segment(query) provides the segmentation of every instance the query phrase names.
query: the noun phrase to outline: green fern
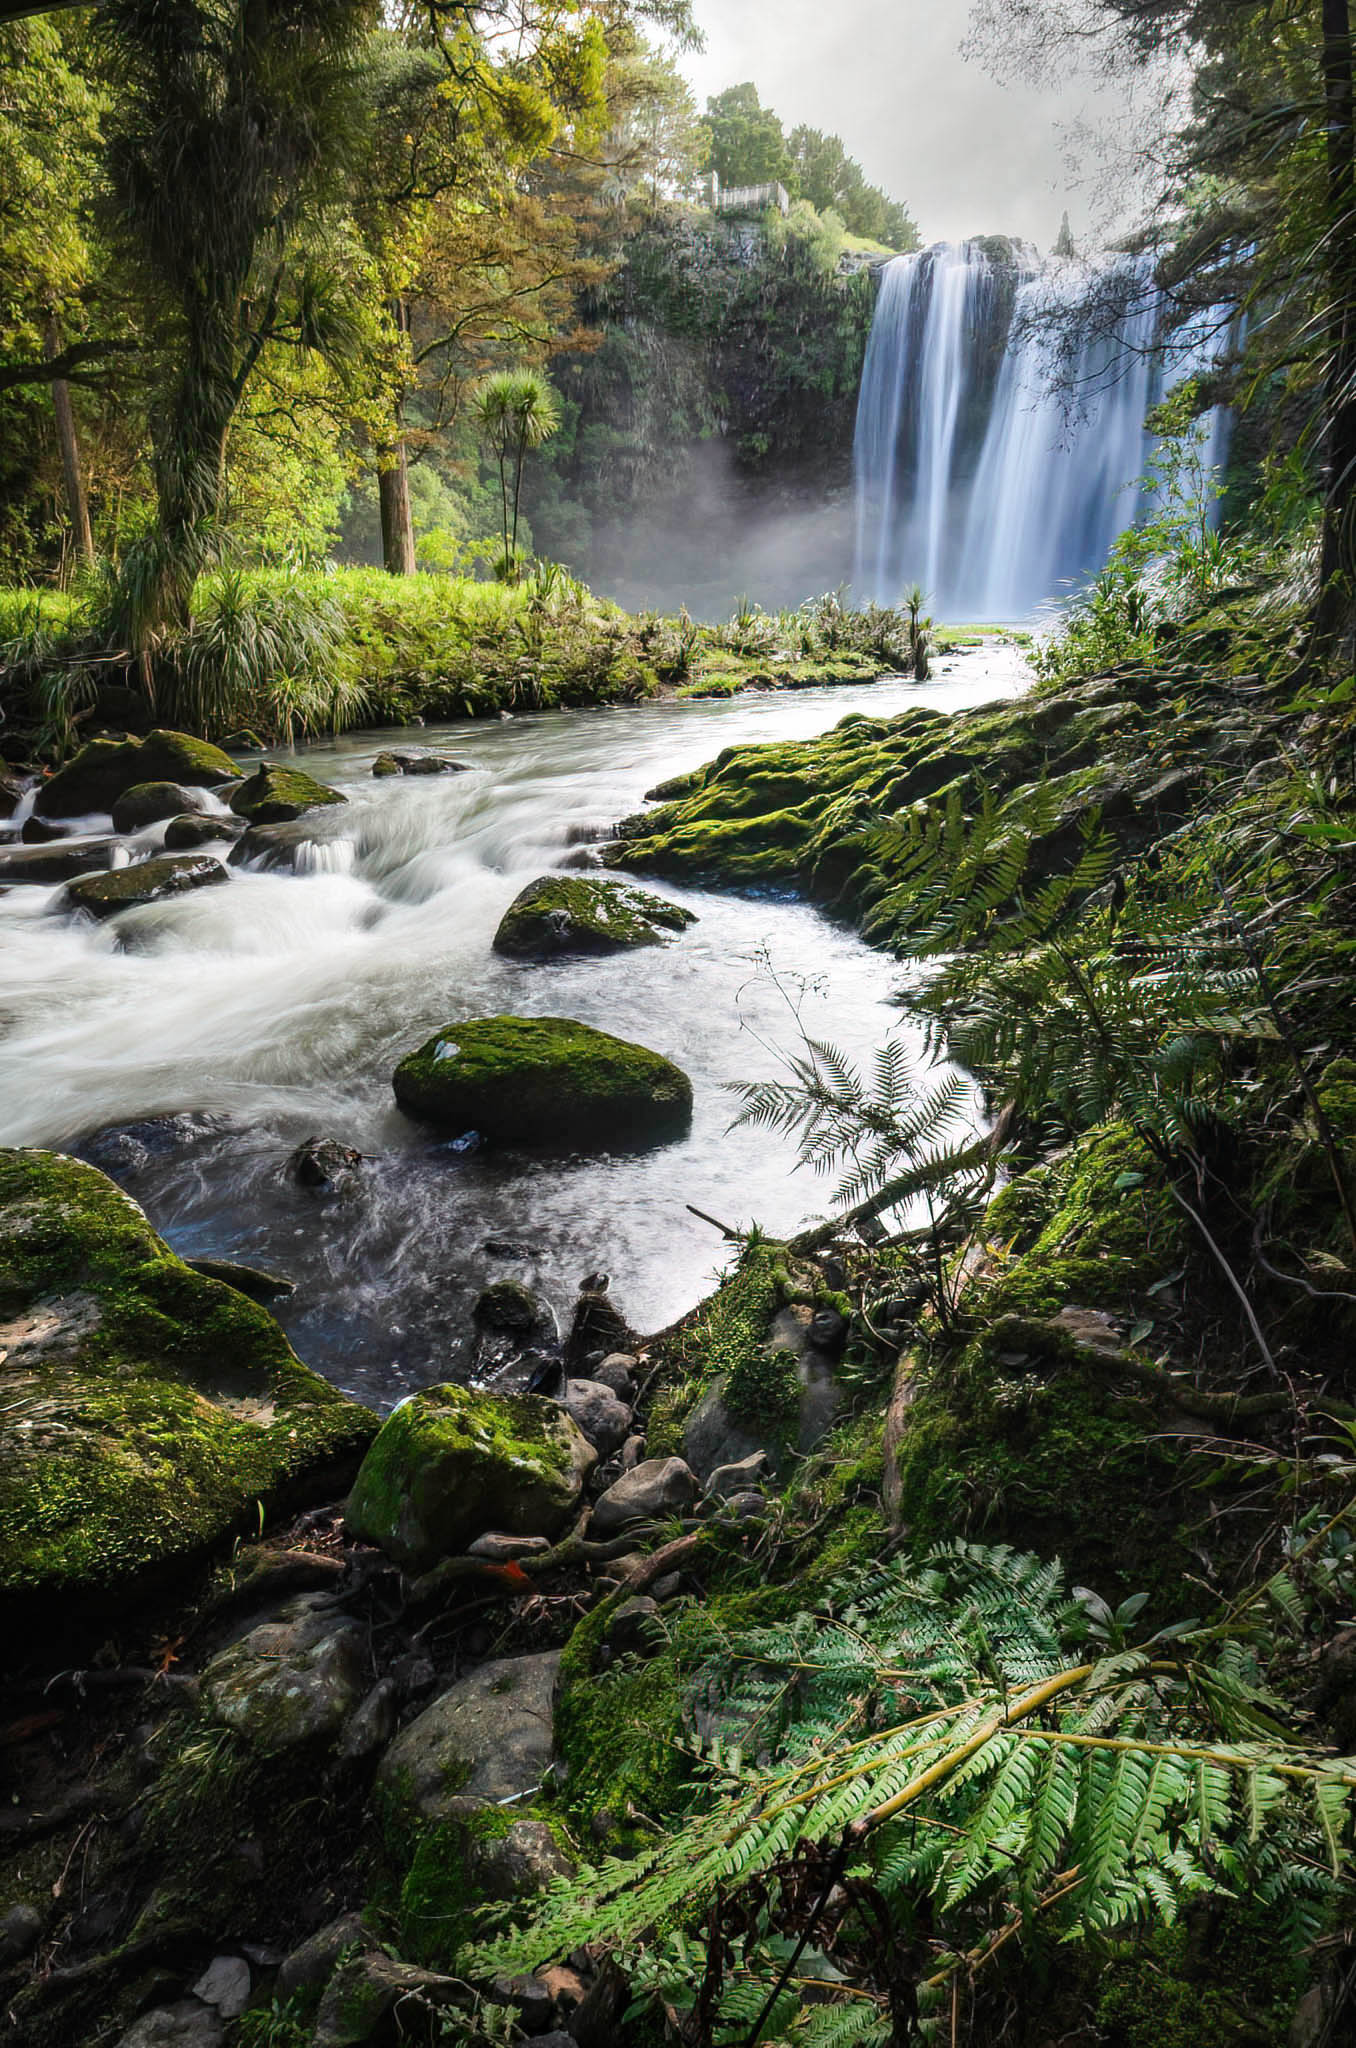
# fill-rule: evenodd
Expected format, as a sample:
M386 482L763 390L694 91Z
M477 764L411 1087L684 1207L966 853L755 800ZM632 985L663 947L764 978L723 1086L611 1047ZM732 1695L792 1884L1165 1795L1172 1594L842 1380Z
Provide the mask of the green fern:
M608 1862L554 1888L533 1926L487 1943L473 1958L476 1971L518 1971L590 1942L620 1953L636 1984L689 2006L708 1953L689 1940L714 1911L729 1926L737 1898L750 1899L736 1971L726 1971L718 2038L737 2040L795 1955L777 1903L806 1893L794 1874L837 1854L846 1891L907 1926L929 1900L931 1932L913 1984L926 2033L929 1998L961 1971L979 1968L1010 1940L1110 1938L1175 1919L1196 1896L1262 1892L1299 1941L1314 1940L1348 1881L1356 1760L1336 1759L1273 1735L1275 1703L1232 1635L1204 1629L1102 1653L1087 1602L1068 1595L1057 1568L1007 1549L951 1543L914 1571L899 1563L870 1566L831 1593L824 1612L732 1637L693 1680L691 1747L708 1789L700 1809L665 1841L633 1860ZM796 2005L773 2037L815 2043L888 2041L898 2020L897 1995L844 1987L789 1981Z

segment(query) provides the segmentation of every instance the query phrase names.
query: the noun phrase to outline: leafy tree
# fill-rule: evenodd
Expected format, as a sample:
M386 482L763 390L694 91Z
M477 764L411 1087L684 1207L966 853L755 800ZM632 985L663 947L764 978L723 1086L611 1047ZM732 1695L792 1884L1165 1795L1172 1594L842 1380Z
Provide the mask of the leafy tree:
M359 59L376 10L368 0L110 0L98 17L114 84L109 167L121 237L163 324L162 374L152 420L159 533L125 588L129 634L146 659L165 629L186 624L192 588L223 516L228 437L260 359L270 344L341 358L358 354L363 338L331 234L361 114Z
M762 106L756 87L748 81L728 89L707 101L706 124L710 132L709 167L715 171L724 187L737 187L789 180L793 166L781 122L773 110Z
M560 423L559 399L546 379L535 369L499 372L486 379L477 393L477 414L483 436L497 463L501 494L505 573L508 580L516 580L519 515L524 463L528 450L540 446L556 432Z
M918 229L904 207L888 198L884 191L868 182L860 164L849 155L841 138L803 125L794 129L787 140L798 194L822 214L830 210L838 214L849 233L885 243L902 253L919 246Z

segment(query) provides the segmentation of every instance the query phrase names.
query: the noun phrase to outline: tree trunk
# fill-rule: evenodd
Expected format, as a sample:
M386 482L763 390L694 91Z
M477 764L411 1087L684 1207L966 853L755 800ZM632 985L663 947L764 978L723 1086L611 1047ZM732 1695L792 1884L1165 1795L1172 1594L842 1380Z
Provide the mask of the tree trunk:
M378 475L384 569L393 576L413 576L417 569L415 541L410 500L407 451L403 438L397 442L387 465L380 468Z
M63 468L67 505L73 543L78 556L88 570L95 566L95 554L79 453L79 447L69 384L63 377L52 382L52 397ZM54 315L47 322L46 344L49 361L61 354L61 339Z
M1356 549L1353 545L1353 509L1356 486L1356 108L1353 104L1353 65L1349 0L1323 0L1322 15L1328 211L1325 270L1329 351L1325 382L1328 408L1324 524L1316 627L1321 641L1331 643L1341 632L1351 612Z

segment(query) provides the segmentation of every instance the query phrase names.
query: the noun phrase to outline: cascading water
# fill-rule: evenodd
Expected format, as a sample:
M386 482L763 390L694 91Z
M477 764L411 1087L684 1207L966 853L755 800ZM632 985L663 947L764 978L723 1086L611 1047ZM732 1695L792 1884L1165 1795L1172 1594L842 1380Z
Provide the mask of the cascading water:
M856 429L857 544L854 589L858 598L894 604L908 585L921 584L935 609L951 618L1022 619L1096 572L1115 540L1145 509L1138 483L1153 446L1143 421L1171 384L1217 359L1222 322L1212 316L1164 341L1162 305L1142 271L1128 312L1056 365L1047 313L1062 301L1073 315L1090 288L1088 266L1069 262L1039 263L1029 251L1001 261L983 244L971 242L898 258L886 266L865 364ZM1227 419L1213 414L1206 462L1219 463L1226 451Z

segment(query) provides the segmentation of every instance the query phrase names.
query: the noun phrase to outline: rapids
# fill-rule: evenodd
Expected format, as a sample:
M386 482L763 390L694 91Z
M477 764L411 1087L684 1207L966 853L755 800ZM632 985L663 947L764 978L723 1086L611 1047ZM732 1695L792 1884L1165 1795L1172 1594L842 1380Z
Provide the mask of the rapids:
M231 870L231 884L126 913L101 927L59 911L60 890L19 886L0 896L0 1143L78 1149L114 1174L183 1256L237 1258L289 1274L298 1290L276 1310L301 1356L347 1390L386 1408L414 1387L465 1372L472 1300L488 1281L513 1276L543 1294L563 1320L585 1273L607 1270L615 1299L639 1329L660 1328L699 1300L722 1262L722 1240L685 1207L787 1233L824 1208L827 1188L792 1169L791 1146L765 1132L730 1133L729 1081L778 1071L772 1045L795 1043L794 1001L802 981L805 1028L862 1056L894 1026L899 967L797 900L669 888L701 921L670 945L614 958L525 965L496 957L490 941L507 903L537 874L579 862L656 781L701 764L729 744L810 737L852 710L885 716L919 702L958 709L1022 687L1021 657L997 646L945 666L934 680L555 714L399 736L470 763L471 774L373 781L371 759L393 736L362 733L300 750L303 766L350 797L298 872ZM497 1153L419 1127L396 1110L389 1081L398 1058L449 1020L506 1011L567 1015L656 1047L693 1077L697 1106L690 1136L646 1155L582 1157ZM338 1139L371 1156L355 1198L314 1197L286 1176L288 1154L311 1133ZM163 828L147 829L132 854L156 847ZM783 979L780 990L758 966L763 955Z

